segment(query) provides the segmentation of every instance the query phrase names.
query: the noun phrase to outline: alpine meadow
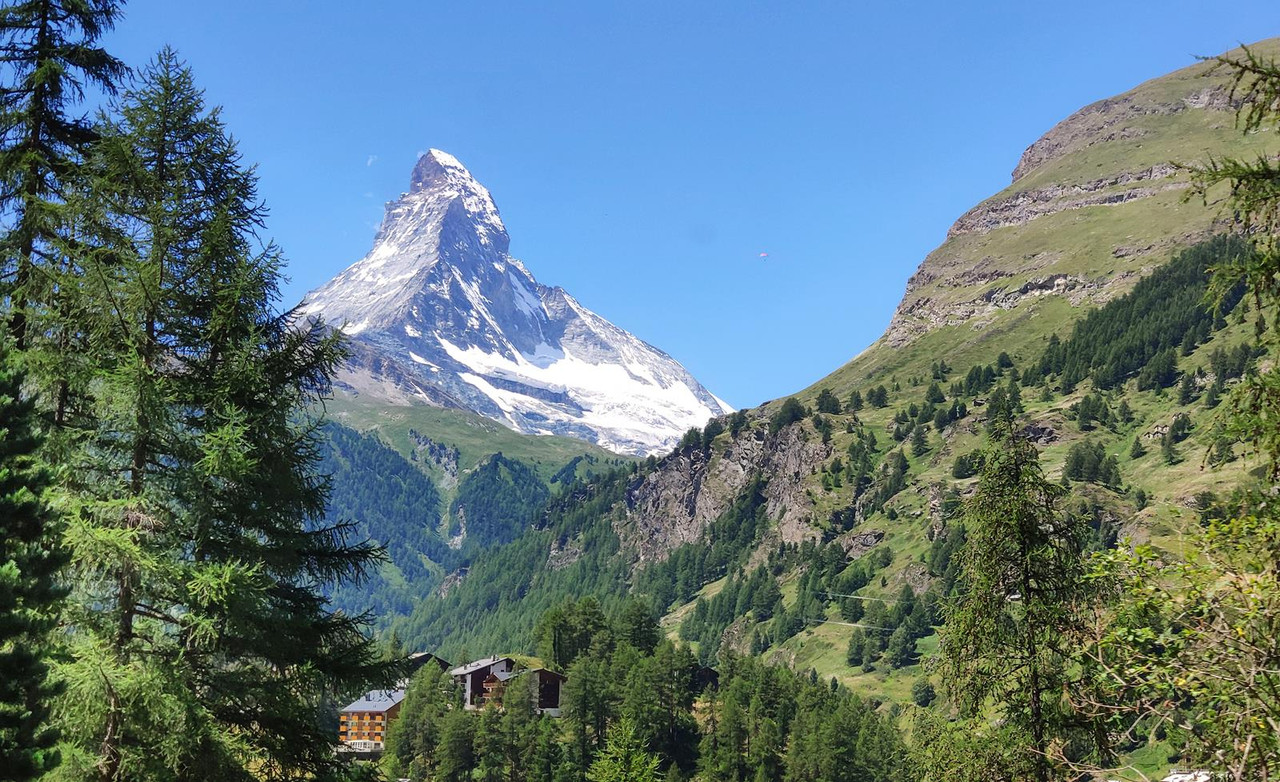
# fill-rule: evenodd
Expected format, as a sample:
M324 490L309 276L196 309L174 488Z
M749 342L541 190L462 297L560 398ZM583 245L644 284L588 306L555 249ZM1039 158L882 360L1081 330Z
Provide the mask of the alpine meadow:
M582 302L607 299L586 283L618 273L606 250L574 280L581 299L532 270L552 269L530 173L481 179L455 154L422 143L364 253L334 275L278 247L263 192L328 193L314 181L276 190L271 145L251 140L275 115L247 83L244 106L218 107L175 44L132 62L121 54L158 28L214 72L254 37L221 40L200 14L272 31L281 11L139 6L137 21L119 0L13 0L0 10L0 782L326 781L339 782L1263 782L1280 778L1280 37L1235 47L1076 110L1024 149L1007 186L963 213L916 269L883 334L841 367L815 366L793 394L738 411L709 389L713 355L731 344L662 300L607 318ZM496 45L527 9L494 10L494 31L455 25L447 2L423 17L413 58L471 45L495 58L431 68L419 102L444 101L452 78L471 87L567 79L560 52L510 70ZM435 131L471 127L476 146L554 128L568 139L614 91L640 98L643 75L602 56L574 65L575 117L477 112L420 124ZM796 264L752 302L725 280L696 290L700 315L786 321L791 278L827 286ZM568 57L647 41L646 9L577 9ZM748 3L712 20L694 8L669 34L708 27L707 73L722 73L713 48L755 25L841 16L834 9L769 11ZM354 24L339 68L408 84L393 30L373 53ZM288 30L319 50L350 9L289 7ZM619 128L608 149L676 180L688 173ZM295 119L292 133L340 145L341 123ZM658 222L614 228L619 245L684 230ZM688 341L671 354L643 339L668 318ZM829 174L773 150L759 159L798 178ZM372 103L335 82L325 118ZM628 194L693 204L692 183ZM339 228L316 216L305 229L346 252ZM391 136L389 114L362 118L358 133ZM301 64L286 76L304 92L324 79ZM759 353L739 358L762 378L779 367ZM392 3L361 11L377 21L405 10ZM814 219L801 232L858 233ZM870 304L855 288L843 292L850 311ZM591 220L592 209L562 209L561 220ZM711 101L705 111L727 124L732 111ZM261 51L247 61L274 85ZM693 244L720 247L699 224ZM537 10L553 28L565 9Z

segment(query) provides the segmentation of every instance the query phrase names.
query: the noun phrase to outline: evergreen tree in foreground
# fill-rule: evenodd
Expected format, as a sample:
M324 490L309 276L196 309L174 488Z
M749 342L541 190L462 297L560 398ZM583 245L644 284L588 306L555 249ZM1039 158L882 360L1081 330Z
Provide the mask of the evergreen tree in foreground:
M57 689L47 681L48 665L42 657L48 646L47 635L56 623L56 605L64 594L56 579L57 571L67 560L57 543L59 530L43 496L51 476L36 454L42 440L36 429L37 416L34 403L22 396L23 375L15 367L15 357L10 348L0 340L0 780L33 780L57 764L56 732L47 725L50 701Z
M125 93L89 164L93 177L86 200L100 205L95 221L105 252L86 255L85 296L98 316L87 324L95 373L91 413L75 423L80 450L68 484L75 501L68 537L75 554L65 697L58 703L69 758L61 773L68 779L141 780L323 778L338 768L332 750L331 699L368 686L388 672L356 619L330 611L323 585L358 576L379 552L346 542L346 528L315 526L324 511L328 483L314 472L320 458L317 408L343 350L321 327L275 311L281 264L278 251L255 240L263 216L252 171L245 168L216 111L207 110L186 66L165 49Z
M941 642L944 680L954 701L968 714L976 714L993 698L1006 725L1016 732L1038 782L1050 779L1049 744L1064 728L1062 692L1067 680L1072 640L1080 621L1075 612L1084 593L1082 552L1086 526L1057 507L1065 490L1044 478L1034 444L1019 436L1011 419L999 422L990 446L986 451L976 494L966 503L964 522L968 540L960 553L959 595L947 610Z
M3 250L5 293L11 304L10 327L20 350L27 348L32 310L47 304L56 290L50 286L65 253L67 216L63 196L86 148L97 134L90 122L67 114L82 99L87 85L110 93L125 69L121 63L96 45L100 37L112 28L120 10L118 0L25 0L0 8L0 56L7 78L0 93L0 198L13 221L0 246Z
M659 778L659 759L645 749L645 744L636 731L636 727L629 719L623 718L610 728L606 744L587 772L587 779L591 782L656 782Z

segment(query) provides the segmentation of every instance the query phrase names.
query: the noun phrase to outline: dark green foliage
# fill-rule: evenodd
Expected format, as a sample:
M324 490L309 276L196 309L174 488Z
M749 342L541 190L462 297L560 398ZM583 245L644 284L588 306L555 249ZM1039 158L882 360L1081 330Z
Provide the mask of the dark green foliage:
M732 654L723 655L718 672L718 686L699 692L696 662L688 650L663 639L648 653L626 644L610 647L597 643L571 665L561 699L562 721L536 714L520 674L510 680L503 696L503 709L469 713L459 708L457 693L448 680L426 670L414 678L389 742L392 770L414 782L433 780L514 779L529 782L687 778L696 773L715 779L750 779L762 782L819 779L884 782L908 779L903 742L891 719L832 682Z
M926 429L922 426L916 426L911 437L911 448L913 456L919 457L928 452L929 448Z
M5 76L0 95L0 203L11 227L2 240L5 286L3 294L10 307L10 327L20 351L32 346L29 331L39 333L50 327L55 335L66 335L66 327L55 322L62 308L54 304L52 322L29 323L42 309L62 297L57 281L64 272L62 254L73 244L70 234L71 210L66 209L66 193L79 175L85 152L99 134L77 109L87 89L111 94L126 68L97 44L119 17L119 3L112 0L27 0L7 4L0 14L0 39L3 43Z
M818 412L835 415L842 413L840 401L837 396L828 388L823 388L819 393L816 402L816 407Z
M1209 460L1214 466L1220 466L1236 459L1234 448L1235 443L1228 437L1224 435L1219 435L1214 441Z
M1216 385L1221 386L1225 384L1227 380L1243 377L1253 365L1255 357L1261 355L1262 347L1242 343L1229 350L1219 347L1210 354L1209 362L1210 370Z
M1136 385L1138 390L1157 390L1172 386L1177 377L1176 353L1171 347L1156 353L1138 373Z
M961 454L956 457L953 463L952 470L952 476L957 479L963 479L971 477L976 474L981 468L982 453L979 451L966 454Z
M33 780L58 764L59 754L53 749L59 735L48 723L52 698L59 690L48 678L49 633L56 626L59 603L66 593L56 576L68 557L60 542L61 525L45 497L52 478L39 453L43 438L38 428L38 416L34 402L23 396L24 375L17 370L15 356L5 337L0 339L0 780Z
M330 478L332 488L324 521L328 525L351 522L360 538L375 539L387 550L390 566L395 568L398 578L389 580L376 573L364 583L340 585L334 593L335 604L354 614L370 609L382 614L409 612L416 594L430 590L436 579L423 561L424 557L447 567L453 563L456 554L437 533L441 517L441 499L433 481L396 452L373 437L330 422L323 428L325 446L317 470ZM412 590L403 588L401 580L413 585Z
M866 396L868 404L875 408L882 408L887 406L888 402L888 392L883 384L869 390Z
M1198 343L1208 339L1215 323L1215 308L1206 302L1209 267L1233 261L1250 252L1247 243L1233 236L1219 236L1183 251L1170 262L1136 284L1130 293L1111 301L1077 322L1065 343L1052 338L1036 369L1040 375L1061 375L1064 392L1090 376L1098 389L1111 389L1132 376L1139 375L1139 389L1168 387L1176 381L1176 352L1190 332ZM1224 313L1233 309L1243 296L1243 285L1238 285L1224 295L1218 305Z
M764 622L776 616L782 610L781 593L771 572L765 566L759 566L747 578L737 573L731 575L725 587L709 600L698 599L693 611L680 626L680 638L699 642L699 657L706 662L714 661L725 629L735 620L751 611L756 622Z
M934 688L927 678L921 678L913 682L911 692L913 701L917 706L924 707L930 706L936 698L936 693Z
M1076 602L1085 595L1082 553L1086 532L1081 520L1057 507L1064 490L1043 478L1034 445L1019 437L1011 425L999 431L988 449L977 491L964 508L967 539L962 552L958 599L947 608L943 642L943 676L954 702L966 713L975 713L994 697L1002 719L1021 732L1025 756L1035 765L1035 778L1043 782L1050 777L1048 750L1051 739L1067 733L1071 721L1063 719L1062 693L1068 681L1073 632L1080 624Z
M1076 417L1077 425L1081 431L1092 431L1095 427L1095 423L1100 423L1105 426L1110 426L1114 420L1106 400L1099 394L1087 394L1078 402L1071 406L1070 410Z
M909 470L909 463L900 449L889 453L881 463L865 493L858 496L863 503L864 513L867 515L883 509L888 501L906 488L906 477Z
M1130 450L1130 459L1137 459L1142 457L1147 453L1146 449L1143 445L1140 437L1135 437Z
M1105 450L1101 443L1084 441L1073 444L1069 450L1064 467L1064 476L1071 480L1086 481L1118 488L1122 482L1116 457L1106 455Z
M614 640L608 621L597 600L593 597L585 597L575 602L568 602L543 613L533 631L534 643L538 653L549 666L560 671L568 670L573 663L592 649L593 645L599 645L603 648L611 648Z
M530 466L497 453L489 457L465 476L459 484L455 498L449 507L453 526L449 532L451 536L461 531L458 525L466 521L466 546L483 548L513 541L531 522L550 498L550 492Z
M1213 382L1208 387L1203 397L1203 403L1206 408L1211 409L1216 408L1220 401L1221 388L1217 382Z
M597 596L606 612L614 609L628 589L628 568L615 556L620 544L610 522L610 512L626 495L628 485L643 478L628 467L607 472L587 482L577 482L549 501L537 525L506 545L490 550L470 564L466 577L443 598L436 593L421 599L409 617L397 619L393 627L413 648L436 649L447 658L464 648L517 649L531 637L536 617L562 603L590 595ZM565 551L565 564L548 569L548 550ZM529 589L536 577L538 589Z
M789 397L783 403L779 409L770 419L769 427L770 433L776 433L784 427L808 417L809 411L797 400L793 397Z
M855 413L860 411L863 409L864 403L863 397L860 391L854 390L851 394L847 404L848 411Z
M658 618L649 602L633 597L625 602L616 622L615 635L618 641L628 644L643 654L651 654L660 640L661 632L658 623Z
M705 451L710 451L713 442L719 435L725 431L725 426L722 418L711 418L704 427L702 434L702 446Z
M990 365L984 366L974 365L968 372L963 382L957 384L953 391L953 396L961 394L968 396L974 396L988 392L993 386L997 376L995 371Z
M681 438L676 447L677 452L686 453L695 450L700 450L702 443L702 431L695 427L687 430Z
M65 489L76 511L67 537L76 552L67 578L76 585L66 631L68 696L61 701L64 735L78 758L90 757L104 779L118 779L125 769L138 778L242 777L250 767L287 775L325 774L336 768L330 727L332 694L391 678L358 618L332 610L320 589L327 584L357 578L380 557L375 547L349 542L350 526L322 524L328 484L315 472L322 457L317 408L343 355L339 338L291 313L275 312L281 277L279 252L258 237L263 219L253 172L245 168L216 112L206 108L189 70L167 49L138 75L90 160L86 199L97 205L91 230L112 241L112 252L86 255L84 284L94 381L71 390L78 407L58 425L69 443Z

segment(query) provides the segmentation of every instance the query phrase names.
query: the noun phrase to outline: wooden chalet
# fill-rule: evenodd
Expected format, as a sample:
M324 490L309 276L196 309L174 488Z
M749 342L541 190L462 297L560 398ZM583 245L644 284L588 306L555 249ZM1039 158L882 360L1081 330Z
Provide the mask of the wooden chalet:
M516 663L511 657L489 657L454 668L448 672L463 688L465 709L470 710L482 709L489 699L500 699L501 685L515 673Z
M523 672L536 679L536 707L538 712L554 717L560 717L561 692L566 679L564 675L551 670L539 668Z
M513 659L508 657L490 657L455 668L449 672L463 688L465 709L478 710L491 703L501 708L506 689L513 679L527 680L522 677L532 677L536 695L536 707L539 712L555 717L560 716L561 689L566 678L563 674L542 668L520 670Z

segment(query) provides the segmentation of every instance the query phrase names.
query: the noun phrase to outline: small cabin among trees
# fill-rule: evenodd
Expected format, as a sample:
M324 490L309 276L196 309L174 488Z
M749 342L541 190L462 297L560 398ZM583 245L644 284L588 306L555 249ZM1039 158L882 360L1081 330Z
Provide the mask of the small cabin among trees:
M488 657L452 669L448 673L463 687L464 705L467 710L481 710L490 698L500 698L501 686L515 673L516 663L511 657Z
M515 661L508 657L489 657L452 669L449 673L462 688L465 708L469 710L479 710L491 703L501 707L505 692L511 681L528 676L533 678L534 682L530 684L536 695L536 707L540 713L555 717L560 715L560 701L562 686L566 679L565 675L544 668L520 669Z

